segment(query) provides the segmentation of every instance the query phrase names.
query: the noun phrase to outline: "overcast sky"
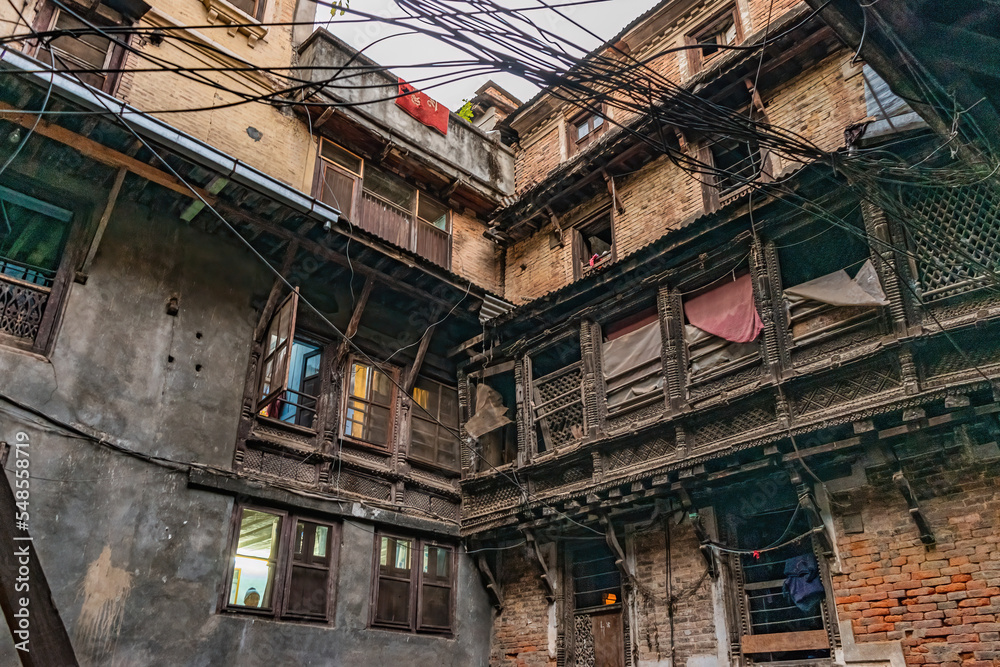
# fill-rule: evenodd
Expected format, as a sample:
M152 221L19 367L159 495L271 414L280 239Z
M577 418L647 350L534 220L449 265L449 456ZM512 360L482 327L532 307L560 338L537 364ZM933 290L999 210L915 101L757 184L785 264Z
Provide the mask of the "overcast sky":
M383 23L357 22L357 17L349 14L331 19L329 7L319 6L316 21L357 49L366 49L365 54L410 82L441 74L440 68L431 69L414 67L424 63L440 63L468 56L426 35L398 35L401 29ZM590 50L614 36L626 25L655 4L658 0L604 0L588 4L564 7L560 11L600 37L600 41L580 30L551 10L541 9L526 12L532 22ZM531 84L508 74L479 74L459 81L438 84L427 93L455 111L490 77L524 102L538 90ZM405 15L397 6L394 0L351 0L351 8L381 16L398 17ZM499 0L499 4L509 8L524 9L541 6L537 0ZM546 0L550 4L564 4L573 0ZM461 3L451 2L455 7Z

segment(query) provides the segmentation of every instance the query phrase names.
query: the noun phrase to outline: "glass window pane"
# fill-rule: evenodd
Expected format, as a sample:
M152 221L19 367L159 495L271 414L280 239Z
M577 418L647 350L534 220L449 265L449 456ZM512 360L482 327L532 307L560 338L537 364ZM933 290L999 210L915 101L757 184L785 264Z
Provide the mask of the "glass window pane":
M413 187L396 177L369 165L365 172L364 181L364 188L369 191L412 213L416 191Z
M438 442L437 463L442 466L450 468L458 468L459 444L458 439L448 432L441 428Z
M415 403L427 411L430 399L430 389L420 385L425 383L418 382L414 388L412 394Z
M350 386L349 391L351 396L355 396L359 398L368 398L368 366L355 362L352 364L352 371L350 377Z
M52 41L52 46L64 53L78 60L83 67L103 68L112 42L106 37L95 34L86 34L78 37L69 36L59 37ZM94 30L66 12L59 11L54 29L77 30ZM71 63L66 64L72 67Z
M314 558L318 558L325 559L327 555L329 536L329 526L317 525L315 532L315 540L313 550L313 554Z
M398 624L409 624L410 596L410 582L380 579L378 586L378 595L376 609L376 621Z
M450 562L451 550L446 548L428 545L424 545L423 552L423 573L425 582L432 582L438 584L446 584L450 583Z
M433 423L414 417L411 421L411 443L410 454L427 461L434 462L438 427Z
M361 174L362 159L337 145L324 139L321 144L321 153L323 157L357 175Z
M600 116L594 116L593 119L593 127L596 129L602 126L604 122L604 118Z
M390 409L377 406L370 406L367 422L365 439L373 444L384 445L388 444L388 436L390 428Z
M439 420L447 426L458 427L458 395L457 390L446 387L442 387L440 398Z
M451 589L434 586L424 586L422 590L421 611L421 625L440 628L450 628L451 608Z
M387 575L410 578L410 562L411 544L410 540L386 536L381 536L380 573Z
M372 391L371 400L382 405L390 405L392 385L388 377L378 370L373 370L372 385Z
M448 231L448 222L447 217L448 209L441 204L426 196L421 195L419 199L419 204L418 217L422 220L444 231Z
M235 559L229 602L230 605L255 608L269 608L271 604L271 597L273 590L274 565L265 560L238 556Z
M277 515L252 509L244 509L241 521L237 550L237 555L247 556L266 559L275 559L277 552L277 542L281 521L281 517Z
M366 404L353 400L348 402L345 421L345 428L344 433L348 436L361 439L365 439L365 427L367 412Z
M586 122L577 125L577 139L581 140L587 136L590 133L589 124Z

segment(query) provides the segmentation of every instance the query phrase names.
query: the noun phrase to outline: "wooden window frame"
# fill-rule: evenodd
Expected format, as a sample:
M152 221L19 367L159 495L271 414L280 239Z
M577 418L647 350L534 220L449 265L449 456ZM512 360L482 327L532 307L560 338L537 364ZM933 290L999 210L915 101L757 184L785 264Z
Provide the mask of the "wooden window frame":
M578 280L597 268L613 263L617 260L617 235L615 229L615 217L613 207L609 207L589 216L573 226L572 233L572 255L574 280ZM593 266L584 265L583 252L585 246L584 235L588 229L600 224L606 216L612 238L610 254Z
M567 132L568 154L572 156L585 150L594 143L606 132L609 124L606 105L602 104L600 112L584 111L567 119ZM578 127L585 123L588 125L589 131L583 138L578 137ZM594 123L598 118L602 121L595 127Z
M267 0L253 0L253 11L248 12L240 7L230 0L224 0L236 9L245 13L257 21L263 21L263 18L267 3Z
M455 443L455 466L449 466L433 461L428 460L414 454L412 445L413 439L413 420L418 419L435 425L438 431L438 438L440 438L440 432L446 428L438 423L441 419L440 402L440 394L442 389L450 390L455 392L455 402L456 408L454 429L458 431L460 427L460 408L458 398L458 389L429 378L421 377L420 379L437 385L439 394L439 407L438 414L432 419L428 417L421 407L417 406L412 394L408 398L411 402L407 458L418 464L456 473L461 472L461 443L457 438L452 437ZM435 443L435 456L440 449Z
M339 569L339 552L336 548L340 541L340 523L297 514L284 510L252 504L237 504L232 512L227 549L227 569L223 588L220 592L219 613L241 614L285 620L320 622L327 623L332 620L335 606L336 576ZM277 552L272 583L271 604L269 608L254 608L228 602L235 572L235 561L244 510L251 510L278 516L282 520L277 540ZM295 564L293 543L296 536L296 528L299 520L328 528L326 598L325 612L321 614L288 611L288 595L291 589L292 570Z
M361 156L330 140L321 136L317 146L317 171L315 189L317 199L332 206L336 206L347 219L353 222L355 212L358 208L357 202L363 187L363 180L365 161ZM346 204L326 201L325 197L326 179L326 171L330 169L351 180L352 190L351 201ZM359 170L355 172L323 155L323 143L330 144L358 159L360 164ZM346 206L347 210L343 210Z
M394 447L394 437L397 416L399 369L393 366L385 366L378 368L362 357L352 354L346 359L345 371L342 390L341 421L339 430L344 440L359 446L372 449L382 453L391 452ZM380 407L389 409L386 444L382 445L346 434L348 403L352 400L362 401L366 406L374 403L369 399L361 399L350 394L350 386L351 370L356 362L387 375L390 381L391 389L391 394L388 405L373 404Z
M33 28L39 32L45 32L54 29L59 15L63 10L50 1L46 0L41 5L33 21ZM105 59L104 68L110 70L120 70L125 62L126 50L123 46L112 41ZM106 74L104 83L98 88L108 94L114 96L121 79L122 71L115 71ZM125 21L115 23L102 16L98 16L91 12L85 11L82 7L78 7L78 13L86 19L99 27L108 27L116 25L126 25ZM41 47L40 43L36 43L27 50L33 57L38 58ZM130 44L132 39L129 35L117 36L118 41ZM72 73L67 75L76 78Z
M369 627L373 628L420 634L443 636L453 636L456 612L458 563L456 545L438 541L431 538L423 538L376 529L375 534L372 575L372 593L370 604ZM409 622L405 624L378 620L378 597L380 581L383 577L380 572L381 542L383 538L390 538L409 541L412 549L410 568ZM421 616L423 601L423 550L425 546L446 549L449 553L450 589L449 600L450 614L447 628L422 624Z
M719 25L731 19L735 27L736 35L734 45L740 45L744 39L744 33L738 5L734 2L722 10L714 14L707 20L703 22L685 36L685 42L690 48L686 49L688 55L689 71L691 76L703 70L707 64L717 59L725 49L720 47L716 53L711 54L707 57L703 56L703 48L695 46L702 44L702 39L708 34L717 34Z

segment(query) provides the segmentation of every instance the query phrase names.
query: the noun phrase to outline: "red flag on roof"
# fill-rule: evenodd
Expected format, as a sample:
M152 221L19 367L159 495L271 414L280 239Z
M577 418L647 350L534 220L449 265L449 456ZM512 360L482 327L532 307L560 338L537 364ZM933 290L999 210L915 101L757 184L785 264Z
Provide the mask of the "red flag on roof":
M446 135L448 131L449 110L422 92L418 92L410 85L400 78L398 96L395 103L402 109L422 123L431 127Z

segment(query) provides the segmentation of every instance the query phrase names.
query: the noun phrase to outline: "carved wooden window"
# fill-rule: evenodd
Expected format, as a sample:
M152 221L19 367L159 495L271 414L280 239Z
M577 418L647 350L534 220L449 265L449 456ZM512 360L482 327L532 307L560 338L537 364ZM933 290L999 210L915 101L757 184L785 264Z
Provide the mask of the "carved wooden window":
M586 432L583 397L583 367L579 338L574 336L566 338L531 356L531 401L537 449L539 453L573 443L583 438Z
M662 389L664 380L661 351L662 347L662 336L658 314L655 306L604 325L602 347L602 371L608 408L610 413L627 411L663 399Z
M392 628L413 632L443 634L450 633L453 621L455 564L453 547L432 541L386 534L376 533L376 569L371 622L373 626Z
M65 292L69 267L64 256L71 232L72 212L14 190L0 186L0 339L19 347L26 347L42 353L49 343L62 296Z
M734 498L721 516L723 537L727 545L738 552L728 554L736 588L728 600L739 628L733 637L734 649L754 664L791 660L824 659L831 655L831 645L827 627L829 622L828 583L826 560L814 539L808 512L797 504L789 488L789 493L776 493L761 505Z
M70 72L82 82L112 95L121 75L114 70L121 68L125 54L125 48L110 37L101 34L86 23L94 24L98 29L114 25L127 25L125 18L116 11L102 3L73 5L73 12L45 1L41 6L34 22L36 28L40 31L74 31L74 34L63 34L56 37L46 45L37 46L33 56L59 70ZM129 37L119 32L116 41L127 42ZM144 11L125 3L127 9L136 9L139 15ZM82 21L77 15L83 16L87 22Z
M460 442L455 434L458 429L458 393L456 389L420 377L412 391L413 405L410 412L410 435L409 456L419 461L456 471L460 466Z
M595 268L613 262L616 258L613 218L610 208L583 221L573 229L573 236L574 278L579 279Z
M261 614L285 619L328 620L330 613L331 573L335 564L333 550L335 525L289 514L279 510L241 506L235 510L226 595L223 610Z
M684 335L690 380L700 382L726 375L757 361L760 354L759 338L762 327L754 296L752 278L744 267L737 269L699 289L689 291L683 298L685 319ZM699 322L692 322L692 309L714 300L718 301L718 307L710 306L701 310L710 312L714 309L726 313L729 320L738 319L740 332L747 335L728 338L698 326ZM730 322L717 322L712 328L718 331L735 326ZM739 299L731 299L733 290L741 294Z
M731 5L687 36L686 41L689 46L696 47L687 49L690 72L694 74L702 69L714 58L727 51L726 46L734 46L743 41L743 32L738 10L735 5Z
M881 305L885 304L885 295L874 267L860 214L839 211L835 213L842 219L844 227L823 222L795 226L775 241L775 250L784 298L790 339L796 347L804 347L845 333L868 324L878 318Z
M320 179L318 199L336 208L349 220L353 220L357 195L363 172L364 164L362 158L322 137L320 144Z
M366 360L351 358L347 380L344 423L344 436L360 442L381 448L388 448L392 428L394 407L395 387L386 372L394 373L394 370L379 369Z

